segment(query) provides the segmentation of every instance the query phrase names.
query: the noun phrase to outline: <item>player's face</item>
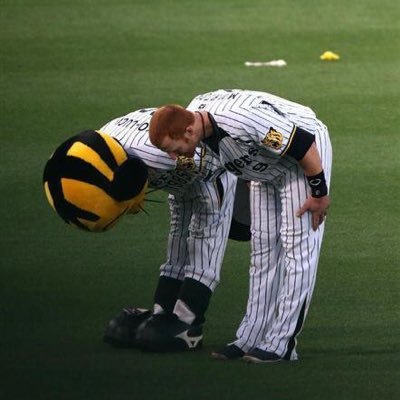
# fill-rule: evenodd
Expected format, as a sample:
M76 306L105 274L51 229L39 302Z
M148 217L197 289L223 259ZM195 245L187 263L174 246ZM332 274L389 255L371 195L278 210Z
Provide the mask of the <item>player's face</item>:
M182 155L188 157L193 158L197 144L192 136L188 137L184 136L179 138L172 139L172 138L166 136L159 147L162 151L166 152L174 161L177 157Z

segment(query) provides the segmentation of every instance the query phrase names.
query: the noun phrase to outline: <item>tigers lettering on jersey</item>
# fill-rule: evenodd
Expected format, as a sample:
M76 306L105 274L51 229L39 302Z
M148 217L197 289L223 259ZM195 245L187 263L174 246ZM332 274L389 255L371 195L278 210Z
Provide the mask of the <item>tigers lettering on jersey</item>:
M261 172L265 171L268 167L268 164L256 160L251 157L256 156L259 152L258 148L252 147L247 148L247 154L244 154L227 162L224 163L224 167L229 171L234 174L238 176L242 175L244 169L251 169L252 171Z
M185 171L173 170L175 171L167 171L163 173L157 173L154 169L149 169L149 180L151 183L151 187L161 189L177 190L188 186L195 181L199 174L189 174Z

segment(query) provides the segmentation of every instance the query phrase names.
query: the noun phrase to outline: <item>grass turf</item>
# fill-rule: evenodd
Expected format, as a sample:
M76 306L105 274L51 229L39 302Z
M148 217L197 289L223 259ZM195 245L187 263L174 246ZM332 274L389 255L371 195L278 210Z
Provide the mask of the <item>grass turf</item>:
M278 399L394 399L399 392L399 214L398 192L400 144L397 133L399 122L399 4L390 0L330 1L259 1L218 0L128 1L2 0L1 27L1 215L1 300L0 304L2 379L0 394L6 399L234 399L255 398ZM150 306L160 264L164 257L168 227L167 205L149 204L150 217L142 215L122 222L115 230L103 235L87 235L64 226L52 213L44 199L40 177L46 160L60 140L86 128L98 128L109 119L134 109L171 102L184 103L198 93L219 88L235 87L264 90L310 105L329 126L334 149L334 165L331 208L312 307L299 341L300 362L268 366L246 365L240 362L220 363L208 360L209 351L232 339L246 303L249 245L229 242L220 285L213 298L208 316L205 349L193 354L158 355L114 350L100 342L104 323L124 305ZM285 69L245 68L244 61L265 61L282 57L289 63ZM327 49L340 53L340 62L320 62L319 55ZM153 197L166 199L160 192Z

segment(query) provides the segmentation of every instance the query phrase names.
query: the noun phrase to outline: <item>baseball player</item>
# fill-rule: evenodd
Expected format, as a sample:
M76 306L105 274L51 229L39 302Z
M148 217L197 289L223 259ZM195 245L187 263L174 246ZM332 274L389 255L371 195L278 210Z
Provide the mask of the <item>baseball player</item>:
M183 154L190 154L199 142L207 145L221 161L225 168L239 178L250 181L250 194L252 245L250 272L250 288L246 313L237 331L236 340L211 355L215 358L226 360L242 357L248 362L263 363L297 359L296 340L306 317L314 287L324 228L324 222L330 200L328 194L331 173L332 151L327 128L309 108L267 93L244 90L220 90L196 96L186 109L173 105L164 106L155 113L150 124L150 141L173 157Z
M102 180L107 173L104 161L114 171L114 177L110 187L115 187L117 178L124 183L123 188L130 186L132 181L141 182L133 195L123 197L125 210L136 212L141 209L147 183L152 190L161 189L168 192L171 219L166 262L160 267L160 276L154 297L154 310L131 308L124 309L108 323L104 337L106 342L123 347L140 347L155 351L189 350L198 348L202 341L202 328L211 295L220 280L220 270L230 228L237 177L225 172L218 160L203 146L197 147L189 157L184 156L173 159L150 143L148 136L149 122L156 109L150 108L132 112L109 122L97 131L86 131L62 144L46 165L44 176L45 189L50 202L65 220L87 230L103 230L114 224L125 211L120 212L118 208L96 222L88 222L82 216L82 208L96 208L92 203L101 203L94 213L100 215L108 204L92 187L108 188L93 177L99 173ZM67 204L74 204L73 214L63 214L59 199L63 194ZM133 168L121 179L121 171L126 163L125 156L130 162L135 161ZM121 200L121 193L110 190L111 197ZM119 165L114 168L109 160L113 158L111 152ZM68 184L78 185L70 195ZM90 192L90 202L82 199L86 192ZM93 183L82 190L82 185L87 182ZM77 158L80 163L80 170L75 168ZM77 208L81 214L75 219ZM63 180L58 179L62 170ZM85 170L90 167L98 170ZM72 177L76 181L68 181Z

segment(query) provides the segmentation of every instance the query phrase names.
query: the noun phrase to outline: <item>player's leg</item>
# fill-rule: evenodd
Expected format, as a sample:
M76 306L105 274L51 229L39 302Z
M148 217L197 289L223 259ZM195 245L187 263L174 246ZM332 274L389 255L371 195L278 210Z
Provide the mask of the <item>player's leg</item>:
M189 260L189 256L187 246L187 240L190 222L193 214L193 198L186 196L175 196L171 194L168 196L170 215L170 228L168 238L166 260L160 267L160 275L169 278L183 280L185 276L185 267Z
M185 275L185 267L190 261L187 243L187 238L189 234L189 228L193 215L193 206L195 202L192 195L169 195L170 217L170 229L168 237L167 256L166 262L160 266L160 276L154 296L154 308L153 315L138 327L135 338L141 349L158 352L181 351L195 349L201 347L202 333L201 328L192 327L185 322L180 320L174 311L179 296L183 287L188 285ZM192 299L195 303L195 293Z
M281 271L277 268L282 252L280 244L280 233L281 215L279 196L279 191L272 185L252 181L250 191L251 225L252 236L251 241L252 248L251 253L249 292L246 313L236 333L237 339L223 349L212 354L213 358L224 359L230 359L240 357L246 352L255 347L263 338L268 327L274 318L278 294L282 280Z
M247 358L251 361L276 361L280 359L297 360L296 345L296 339L303 326L309 307L314 288L320 251L325 224L320 225L319 229L315 232L312 228L310 213L304 214L301 218L297 218L295 214L310 193L307 181L300 167L295 166L288 171L280 191L282 207L281 241L284 251L280 267L284 272L284 277L279 299L276 317L267 331L263 342L257 345L257 350ZM320 153L328 185L330 181L332 154L327 128L321 125L321 130L316 133L316 143Z
M194 211L189 230L188 243L188 249L190 262L185 266L185 277L174 312L183 320L188 323L195 323L200 324L204 322L204 315L207 309L211 295L219 282L222 263L227 243L233 207L236 184L236 177L224 172L217 182L209 183L199 182L195 189Z
M256 348L251 351L244 357L246 361L276 361L287 357L292 360L297 358L295 351L296 338L302 326L312 291L319 251L319 244L317 235L312 229L310 215L306 215L300 219L295 216L295 212L305 201L307 194L307 182L300 168L295 165L288 173L280 191L280 200L282 208L282 216L280 229L282 248L283 253L277 268L283 272L283 278L278 295L278 301L274 310L274 315L269 322L263 340L257 344Z
M155 314L167 314L171 315L177 300L183 282L185 270L185 266L188 261L187 243L186 240L192 213L192 199L184 198L176 198L172 195L169 195L170 217L170 229L168 237L167 255L166 262L161 265L159 281L155 290L153 312L149 310L132 307L127 307L123 309L114 317L108 323L103 337L104 341L118 347L137 347L139 344L137 338L137 332L140 325L144 322L149 320Z
M197 348L201 345L202 335L202 326L212 293L219 281L221 267L224 253L227 242L233 206L236 180L235 176L226 174L222 175L219 183L210 183L198 182L186 196L192 199L193 211L187 241L187 249L188 257L185 269L185 275L171 317L165 316L154 317L139 331L138 335L143 347L151 351L172 351L189 350Z
M187 238L193 211L193 199L189 197L169 195L170 223L170 228L168 238L166 257L166 261L160 266L160 276L154 296L154 311L156 314L164 312L168 313L172 313L174 307L185 276L185 266L189 261L189 256L187 246Z

